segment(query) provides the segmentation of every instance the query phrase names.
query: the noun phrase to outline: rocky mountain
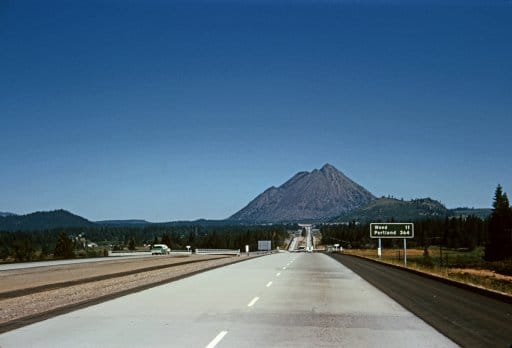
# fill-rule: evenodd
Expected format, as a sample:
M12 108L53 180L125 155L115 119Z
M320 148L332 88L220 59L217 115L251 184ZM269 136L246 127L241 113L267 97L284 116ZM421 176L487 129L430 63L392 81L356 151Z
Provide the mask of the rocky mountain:
M316 169L311 172L299 172L289 180L279 187L271 187L259 195L245 207L230 217L230 221L241 221L249 223L267 223L309 221L324 221L367 204L376 198L370 192L350 179L330 164L326 164L320 170Z
M376 222L380 221L384 222L392 220L396 221L407 222L431 218L444 218L451 215L450 210L439 202L429 198L417 199L408 201L391 198L380 198L370 202L366 205L362 207L346 213L342 214L332 221L341 222L359 221L363 223Z
M64 209L46 212L37 212L25 215L13 215L0 218L0 231L25 231L50 229L72 227L93 227L95 224L77 215L75 215L65 210Z

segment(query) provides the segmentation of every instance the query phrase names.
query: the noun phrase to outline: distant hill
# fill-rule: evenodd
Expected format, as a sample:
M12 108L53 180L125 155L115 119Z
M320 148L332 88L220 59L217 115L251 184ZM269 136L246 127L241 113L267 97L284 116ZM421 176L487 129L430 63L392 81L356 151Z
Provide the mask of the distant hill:
M152 223L145 220L134 219L130 219L128 220L109 220L95 221L94 223L98 225L112 227L139 227L152 224Z
M95 224L81 217L62 209L48 212L37 212L25 215L13 215L0 218L0 230L7 231L13 231L24 230L22 231L39 230L73 227L94 227Z
M450 214L449 209L439 202L429 198L417 199L409 201L400 200L392 198L380 198L370 202L366 205L358 209L342 214L332 221L343 222L358 221L364 223L381 221L385 222L392 219L396 221L415 221L430 218L444 218Z
M476 216L482 219L486 219L488 217L492 214L492 209L488 208L469 208L464 207L460 208L450 209L450 216L459 217L465 217L472 216L470 215Z
M241 221L249 223L273 223L303 221L324 221L367 204L376 198L370 192L350 179L330 164L326 164L320 170L316 169L311 172L299 172L278 188L271 187L259 195L245 207L230 217L229 221Z
M16 214L8 212L0 212L0 217L4 217L16 215Z

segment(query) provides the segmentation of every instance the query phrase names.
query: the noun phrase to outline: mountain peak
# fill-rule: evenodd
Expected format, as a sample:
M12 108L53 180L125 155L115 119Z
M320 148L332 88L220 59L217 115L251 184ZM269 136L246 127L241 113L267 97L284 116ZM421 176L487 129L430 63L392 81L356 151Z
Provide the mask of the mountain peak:
M329 171L335 171L339 172L339 170L332 165L328 163L324 164L320 171L324 172Z
M252 201L244 208L228 219L232 220L260 223L267 222L286 222L310 220L326 220L347 211L363 206L375 198L371 193L347 177L333 166L327 163L320 170L316 169L310 172L303 171L296 174L282 185L276 188L266 190Z

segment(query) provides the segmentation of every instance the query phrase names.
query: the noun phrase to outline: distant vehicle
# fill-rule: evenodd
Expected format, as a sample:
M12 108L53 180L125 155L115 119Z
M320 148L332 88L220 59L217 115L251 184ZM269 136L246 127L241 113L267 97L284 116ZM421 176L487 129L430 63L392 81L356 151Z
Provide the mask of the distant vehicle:
M152 255L166 255L170 254L171 249L165 244L154 244L151 250Z

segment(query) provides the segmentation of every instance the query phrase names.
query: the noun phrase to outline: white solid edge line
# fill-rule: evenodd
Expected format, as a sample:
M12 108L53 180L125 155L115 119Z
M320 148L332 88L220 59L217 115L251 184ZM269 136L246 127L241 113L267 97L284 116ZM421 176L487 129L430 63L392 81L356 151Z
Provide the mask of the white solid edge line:
M255 299L254 297L248 305L246 306L251 307L259 300L259 297L255 297Z
M272 285L272 281L269 281L266 286L266 287L270 287Z
M226 331L222 331L204 348L214 348L223 338L228 332Z

